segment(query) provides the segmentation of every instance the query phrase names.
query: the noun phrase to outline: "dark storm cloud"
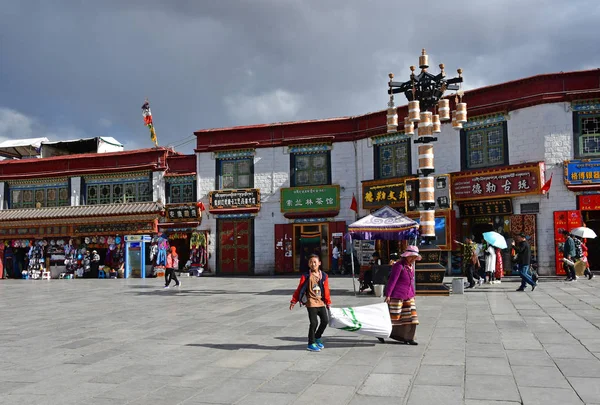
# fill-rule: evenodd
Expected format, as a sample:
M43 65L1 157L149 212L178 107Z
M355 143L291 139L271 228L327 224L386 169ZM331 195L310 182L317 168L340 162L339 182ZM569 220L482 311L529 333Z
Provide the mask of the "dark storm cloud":
M385 108L387 100L386 92L387 72L394 72L398 80L405 80L422 47L427 49L434 72L441 61L450 75L459 67L463 67L467 88L477 87L542 73L599 67L600 46L598 42L600 9L598 1L432 1L428 3L354 0L339 2L276 0L235 1L161 1L157 0L97 1L0 1L0 120L0 137L16 132L27 118L33 121L22 125L24 136L75 134L115 136L129 148L150 146L149 136L142 123L140 105L149 96L161 145L191 137L193 131L202 128L360 114ZM178 149L190 152L192 143Z

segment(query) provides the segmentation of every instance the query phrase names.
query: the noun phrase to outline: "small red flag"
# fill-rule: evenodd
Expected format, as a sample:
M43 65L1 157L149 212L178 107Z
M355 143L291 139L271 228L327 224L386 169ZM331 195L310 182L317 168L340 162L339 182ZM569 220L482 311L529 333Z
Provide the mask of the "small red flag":
M353 193L350 209L358 213L358 204L354 194Z
M544 194L548 193L551 187L552 182L552 178L553 174L551 174L550 179L545 183L541 189L542 194Z

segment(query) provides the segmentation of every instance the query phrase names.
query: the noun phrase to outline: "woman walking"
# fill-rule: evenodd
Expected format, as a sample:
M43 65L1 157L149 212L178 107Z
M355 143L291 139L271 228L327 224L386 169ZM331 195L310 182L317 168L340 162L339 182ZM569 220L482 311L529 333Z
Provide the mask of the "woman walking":
M488 244L487 248L484 252L485 262L485 271L487 278L487 283L492 284L494 280L495 276L496 266L496 251L493 246Z
M406 250L401 254L401 258L393 264L386 290L386 296L385 301L388 305L392 324L392 331L390 338L406 344L415 345L419 344L414 339L416 327L419 323L416 310L415 301L415 292L414 279L415 275L414 264L416 260L421 260L418 247L414 246L408 246ZM383 338L379 338L380 342L384 342Z
M495 250L496 256L495 277L495 282L496 284L500 284L503 276L503 262L501 249L497 248Z

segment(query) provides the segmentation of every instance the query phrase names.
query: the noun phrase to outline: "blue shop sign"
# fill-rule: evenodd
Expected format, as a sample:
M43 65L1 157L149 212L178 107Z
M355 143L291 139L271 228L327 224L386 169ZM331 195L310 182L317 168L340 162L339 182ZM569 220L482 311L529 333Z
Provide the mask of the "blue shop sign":
M568 185L596 184L600 184L600 159L577 159L575 160L565 161L564 168L565 184Z

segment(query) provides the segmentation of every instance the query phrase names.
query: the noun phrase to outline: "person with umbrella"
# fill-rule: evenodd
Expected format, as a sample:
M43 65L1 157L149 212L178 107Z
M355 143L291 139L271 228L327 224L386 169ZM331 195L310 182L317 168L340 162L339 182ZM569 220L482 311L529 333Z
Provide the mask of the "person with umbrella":
M489 244L485 252L485 269L489 276L488 280L491 283L499 283L502 276L502 266L501 249L506 249L507 247L506 239L500 234L494 231L492 231L483 233L484 240Z
M596 233L591 229L585 226L571 229L571 234L573 235L581 241L581 245L582 255L581 260L583 260L586 266L584 274L590 279L594 276L590 269L589 265L588 256L587 239L593 239L597 237Z

